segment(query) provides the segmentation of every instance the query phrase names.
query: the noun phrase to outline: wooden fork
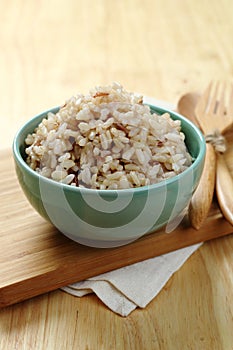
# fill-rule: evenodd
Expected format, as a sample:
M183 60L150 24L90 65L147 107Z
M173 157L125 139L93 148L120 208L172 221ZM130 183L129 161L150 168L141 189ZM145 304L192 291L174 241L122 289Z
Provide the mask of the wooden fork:
M196 117L203 132L208 139L213 139L212 135L217 131L222 135L227 129L233 126L233 87L232 83L228 88L227 84L222 84L218 82L215 83L211 82L201 98L195 110ZM209 210L210 205L212 201L215 183L215 161L217 156L216 179L216 191L219 205L225 218L233 225L233 179L228 169L222 154L221 149L214 148L212 143L207 143L207 158L211 154L213 162L205 182L206 187L209 191L205 205L205 210ZM199 195L205 196L204 192ZM214 151L216 154L216 158L213 154Z

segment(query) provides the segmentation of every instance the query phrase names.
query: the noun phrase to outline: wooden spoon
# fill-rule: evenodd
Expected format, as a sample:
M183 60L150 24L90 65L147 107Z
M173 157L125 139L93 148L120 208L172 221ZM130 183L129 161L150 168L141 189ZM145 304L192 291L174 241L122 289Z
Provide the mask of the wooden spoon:
M189 217L191 225L196 229L199 229L206 218L208 214L213 199L215 184L216 155L212 145L206 143L206 155L204 167L202 175L198 186L191 200L189 210ZM188 93L183 95L178 102L177 108L178 112L186 117L199 127L198 123L195 116L195 108L200 97L200 95L196 93Z

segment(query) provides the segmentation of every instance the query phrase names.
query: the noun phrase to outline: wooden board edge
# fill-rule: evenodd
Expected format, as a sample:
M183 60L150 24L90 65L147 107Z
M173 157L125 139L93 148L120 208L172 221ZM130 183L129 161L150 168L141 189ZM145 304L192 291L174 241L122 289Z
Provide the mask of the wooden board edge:
M107 249L92 248L96 251L90 263L85 259L85 268L83 268L84 264L79 264L78 258L72 257L72 259L68 259L54 269L44 274L39 274L25 280L19 281L10 285L0 288L0 308L8 306L57 289L70 284L128 265L148 259L195 244L225 236L233 233L233 227L225 220L218 216L211 219L209 218L200 230L196 230L184 223L179 226L174 232L168 233L161 231L147 235L130 244L116 248ZM221 233L216 229L221 225ZM80 270L77 266L81 266ZM93 264L95 268L93 271ZM183 239L185 234L185 240Z

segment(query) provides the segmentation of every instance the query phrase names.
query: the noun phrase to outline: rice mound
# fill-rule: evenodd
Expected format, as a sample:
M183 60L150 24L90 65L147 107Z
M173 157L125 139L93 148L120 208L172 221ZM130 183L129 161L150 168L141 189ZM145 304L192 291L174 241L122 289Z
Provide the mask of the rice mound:
M168 113L160 115L151 112L149 106L143 104L142 96L127 92L118 82L108 86L95 88L86 95L80 94L70 98L56 114L50 112L42 121L34 131L26 137L26 162L34 170L43 176L68 185L96 189L124 189L154 184L183 172L192 163L192 159L186 147L180 121L173 121Z

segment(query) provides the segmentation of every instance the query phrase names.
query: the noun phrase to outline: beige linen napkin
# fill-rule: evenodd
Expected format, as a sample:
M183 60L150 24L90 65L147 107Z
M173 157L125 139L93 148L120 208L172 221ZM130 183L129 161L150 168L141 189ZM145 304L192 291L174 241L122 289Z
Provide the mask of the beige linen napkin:
M62 290L73 295L80 297L90 293L95 293L102 301L106 305L114 312L122 316L127 316L138 307L145 308L148 304L160 291L169 279L199 247L202 244L197 244L192 246L188 247L137 263L103 274L88 279L62 288Z

